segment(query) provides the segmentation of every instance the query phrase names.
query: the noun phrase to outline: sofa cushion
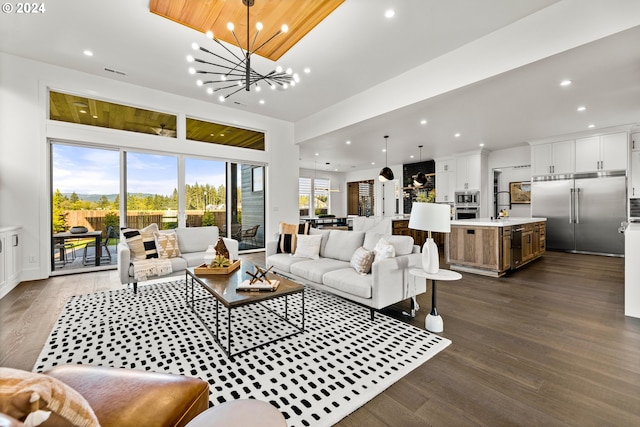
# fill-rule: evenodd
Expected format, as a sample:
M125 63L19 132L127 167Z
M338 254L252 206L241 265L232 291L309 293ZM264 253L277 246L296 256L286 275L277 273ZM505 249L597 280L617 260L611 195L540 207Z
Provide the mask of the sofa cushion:
M328 258L349 262L354 252L363 245L365 232L356 231L331 230L326 244L324 256Z
M279 225L279 233L277 249L277 253L295 253L297 245L297 235L304 235L308 234L309 227L309 223L295 224L291 224L280 222Z
M78 392L62 382L47 375L9 368L0 368L0 411L22 421L29 417L29 425L81 426L90 427L94 426L99 427L99 422L88 402ZM47 416L49 413L48 419L41 424L33 421L41 416Z
M363 247L359 247L354 253L350 261L351 266L360 274L367 274L370 272L373 261L375 256L375 252L367 250Z
M394 246L389 243L383 238L381 238L376 245L374 249L375 256L374 261L379 261L386 258L394 258L396 255Z
M122 237L126 242L130 249L132 258L135 260L140 260L144 259L157 258L158 254L155 243L155 233L159 232L157 224L153 223L140 230L136 229L126 228L121 229L121 233Z
M269 256L266 260L267 266L273 266L277 270L288 273L290 272L290 268L293 264L307 260L306 258L298 258L291 256L291 254L277 253Z
M317 259L319 258L319 254L322 237L321 235L297 235L297 246L295 252L293 256L295 257Z
M309 230L309 234L312 235L321 235L322 237L320 248L320 252L319 253L320 257L325 257L325 252L326 246L331 230L326 229L322 229L310 228Z
M179 272L184 270L188 267L187 260L181 257L168 258L168 260L171 264L171 272ZM129 267L128 272L129 277L135 277L134 272L134 266L132 262ZM190 266L195 266L194 264ZM200 264L195 264L198 265Z
M321 258L317 260L306 260L290 265L290 272L307 280L318 283L322 283L323 275L328 272L340 269L348 268L352 270L348 261L342 261L330 258Z
M180 256L180 252L179 247L177 233L173 230L170 232L163 232L155 234L156 249L157 249L159 258L172 258Z
M214 245L218 242L219 232L217 226L207 226L203 227L196 227L178 228L176 231L178 238L178 244L181 254L195 252L206 252L208 245Z
M383 238L390 244L394 246L396 256L407 255L413 252L414 240L412 236L386 234L373 232L366 232L363 246L369 250L373 250L381 238Z
M366 275L362 275L358 273L352 268L334 270L324 274L322 283L326 286L349 294L368 299L372 297L372 287L373 279L371 274Z

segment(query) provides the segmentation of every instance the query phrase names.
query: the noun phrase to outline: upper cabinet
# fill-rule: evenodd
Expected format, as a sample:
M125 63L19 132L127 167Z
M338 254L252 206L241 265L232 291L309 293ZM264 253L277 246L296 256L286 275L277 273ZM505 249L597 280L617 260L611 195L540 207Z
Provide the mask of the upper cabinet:
M574 172L574 141L565 141L536 145L532 146L532 175L565 174Z
M436 171L436 202L441 202L445 203L454 202L455 182L455 158L446 158L444 159L435 159Z
M481 185L482 177L481 173L482 169L482 159L481 154L471 154L457 157L455 169L456 181L455 189L458 191L475 190L481 190Z
M628 140L627 133L623 132L613 134L577 139L575 143L575 172L579 173L582 172L607 171L616 170L626 170L628 163Z

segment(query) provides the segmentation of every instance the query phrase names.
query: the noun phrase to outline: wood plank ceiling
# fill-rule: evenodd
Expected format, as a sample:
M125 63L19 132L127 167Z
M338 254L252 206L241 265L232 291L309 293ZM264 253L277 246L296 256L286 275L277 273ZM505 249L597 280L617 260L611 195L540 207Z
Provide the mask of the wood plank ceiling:
M270 43L255 52L261 56L276 61L319 23L338 7L345 0L255 0L254 5L250 7L250 38L253 42L256 22L261 22L264 26L256 45L257 47L278 31L284 23L289 26L289 31L278 36L277 42ZM216 38L238 47L238 44L227 27L227 23L232 22L241 48L246 49L247 44L246 7L242 0L150 0L151 12L201 32L212 31Z

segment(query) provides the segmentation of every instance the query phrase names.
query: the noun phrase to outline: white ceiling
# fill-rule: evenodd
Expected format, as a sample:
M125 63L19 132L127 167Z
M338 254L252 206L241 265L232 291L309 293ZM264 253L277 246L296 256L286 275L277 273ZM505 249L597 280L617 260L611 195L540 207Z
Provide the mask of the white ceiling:
M480 141L490 150L523 145L529 140L583 131L593 122L597 129L640 122L640 26L627 25L633 28L409 105L351 121L303 139L300 152L302 167L313 168L315 163L346 171L372 168L384 164L384 135L389 134L389 165L419 161L418 145L423 144L422 160L479 148ZM227 106L295 122L297 136L308 118L327 113L336 104L356 98L364 91L373 90L390 79L521 22L531 14L551 13L559 3L582 4L575 0L347 0L278 61L301 74L301 83L285 92L240 93L227 101ZM206 39L200 33L150 13L148 0L58 0L45 3L46 13L28 15L0 14L0 51L214 103L218 100L195 85L185 58L193 41L206 45ZM253 67L264 72L274 68L270 61L253 57ZM613 8L628 7L635 0L605 2ZM575 83L566 89L558 87L559 80L568 77ZM388 20L383 13L392 7L397 14ZM469 62L470 72L487 64ZM124 72L124 76L104 71L105 67ZM94 51L93 58L82 55L85 48ZM575 112L578 105L587 105L586 112ZM603 4L606 0L580 0ZM306 66L312 70L308 75L301 72ZM429 121L425 126L418 123L423 117ZM521 46L523 53L533 46ZM542 37L545 28L536 28ZM382 105L388 99L376 99Z

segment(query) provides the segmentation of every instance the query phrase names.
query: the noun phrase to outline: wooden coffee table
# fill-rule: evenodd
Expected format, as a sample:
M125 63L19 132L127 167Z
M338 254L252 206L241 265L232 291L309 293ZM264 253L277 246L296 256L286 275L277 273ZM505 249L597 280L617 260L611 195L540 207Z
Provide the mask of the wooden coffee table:
M193 268L186 268L186 302L212 336L216 342L232 361L238 355L273 342L304 332L304 286L282 277L271 274L266 275L269 279L279 280L279 285L276 291L240 291L236 288L245 280L250 279L248 272L255 272L255 267L253 263L243 260L239 269L229 274L209 275L196 275ZM259 304L269 300L285 297L285 306L284 315L276 312L265 305L262 306L295 328L294 332L280 336L252 347L233 353L231 349L232 309L253 304ZM197 311L195 301L210 300L209 297L195 299L194 290L196 283L209 293L215 302L215 332L210 328L207 322ZM298 325L290 321L288 307L288 295L301 294L301 324ZM219 338L220 325L219 316L219 304L227 308L227 344L226 349Z

